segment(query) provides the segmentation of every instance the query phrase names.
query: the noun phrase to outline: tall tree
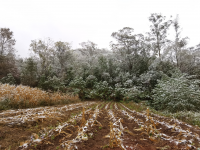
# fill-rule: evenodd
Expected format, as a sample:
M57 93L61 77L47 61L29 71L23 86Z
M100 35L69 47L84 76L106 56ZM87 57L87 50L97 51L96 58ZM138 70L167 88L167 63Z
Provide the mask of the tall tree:
M16 41L15 40L13 37L13 32L9 30L11 29L8 28L1 28L0 31L0 53L1 57L3 55L5 55L14 51L14 46Z
M188 42L187 41L188 37L182 38L181 37L180 33L181 35L179 20L178 14L173 22L173 26L175 31L175 40L173 44L173 49L175 53L176 64L179 69L180 69L180 62L181 64L180 60L181 62L180 58L181 50L186 46Z
M83 47L78 49L82 54L83 56L87 57L87 62L89 65L90 68L93 64L95 59L97 59L98 52L99 50L97 46L98 45L93 42L89 41L85 42L83 42L79 44Z
M19 74L17 74L17 69L15 65L15 50L14 46L16 41L15 40L13 37L13 32L8 28L0 28L0 79L5 76L9 73L11 73L15 76Z
M125 27L117 32L113 32L111 36L117 41L116 43L112 42L111 43L111 48L116 55L120 61L122 61L123 66L122 67L127 70L124 71L127 71L132 72L133 70L134 65L137 63L137 59L139 55L146 55L148 50L145 45L145 37L141 34L133 34L133 29L129 27Z
M60 64L61 70L61 76L63 76L64 70L67 68L68 64L66 63L70 61L72 56L71 47L70 43L66 42L63 42L59 41L55 43L55 49L58 60Z
M47 73L50 68L51 64L51 60L54 59L54 42L49 38L42 40L32 40L30 46L30 50L32 51L39 56L40 61L41 65L41 74L43 74Z
M161 51L166 45L169 41L168 39L167 41L167 32L169 28L172 23L172 20L169 20L165 21L166 17L161 15L161 14L154 13L149 17L149 21L153 24L150 27L150 32L149 34L152 38L153 36L154 44L154 48L155 46L154 50L156 54L158 54L159 58L161 55Z

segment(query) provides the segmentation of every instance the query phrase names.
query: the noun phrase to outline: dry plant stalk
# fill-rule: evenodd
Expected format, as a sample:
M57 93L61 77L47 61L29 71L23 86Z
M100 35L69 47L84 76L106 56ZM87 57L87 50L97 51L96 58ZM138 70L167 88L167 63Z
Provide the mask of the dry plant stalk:
M9 105L14 107L18 106L19 108L34 107L39 106L41 102L41 101L47 104L58 103L59 103L66 100L75 101L79 100L78 95L74 96L72 96L68 94L62 94L57 92L53 93L49 93L41 90L42 89L36 88L32 88L28 86L23 86L21 85L17 86L6 84L0 84L0 101L1 101L5 99L11 100L10 101Z
M83 106L83 108L82 112L83 110L82 115L81 123L80 127L83 127L84 126L86 122L85 117L85 110Z

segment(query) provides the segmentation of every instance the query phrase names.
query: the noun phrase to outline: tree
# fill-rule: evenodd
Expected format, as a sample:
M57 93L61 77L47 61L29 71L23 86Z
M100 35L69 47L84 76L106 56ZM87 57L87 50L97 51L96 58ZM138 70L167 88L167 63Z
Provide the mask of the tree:
M129 71L130 73L134 70L134 66L138 64L139 63L137 58L138 58L139 55L145 56L146 55L147 57L148 50L147 46L145 43L145 37L141 34L137 34L133 35L133 29L129 27L125 27L117 32L113 32L111 36L118 42L116 43L111 42L111 48L116 55L117 59L121 61L122 67L122 68L126 69L123 71Z
M54 59L54 51L53 47L54 45L53 41L49 38L48 38L44 40L32 40L30 46L30 50L31 50L36 54L38 55L40 60L41 66L41 74L47 74L49 69L50 69L51 63L51 59Z
M28 58L24 63L23 68L22 66L21 77L21 82L23 85L34 86L32 87L36 86L37 80L37 64L34 60L33 58Z
M188 43L187 40L188 38L187 37L183 38L180 37L181 32L180 29L179 21L178 14L177 16L173 22L173 26L175 30L175 40L173 46L173 47L175 54L176 63L178 68L180 69L180 62L181 64L180 60L181 62L180 58L180 54L183 47L184 48L187 44Z
M14 47L12 46L14 46L16 41L15 40L13 37L13 33L12 30L11 32L9 28L1 28L0 31L0 54L1 56L5 55L9 53L12 53L14 51Z
M59 41L55 43L55 49L57 57L61 67L61 73L63 76L64 70L65 69L66 69L67 64L65 63L69 62L69 59L70 61L72 56L71 49L71 45L67 42L63 42Z
M96 46L98 45L93 42L89 41L85 42L83 42L79 44L83 47L78 49L84 57L84 60L85 58L87 64L88 64L89 69L91 69L94 64L96 64L95 61L95 59L97 63L97 58L99 51L98 47Z
M15 40L13 37L13 32L8 28L0 28L0 80L3 76L4 77L9 73L11 73L16 76L17 75L17 71L15 65L15 51L14 46L16 41Z
M158 53L159 58L161 55L161 51L165 45L170 41L168 40L167 39L167 31L172 23L172 20L165 21L166 17L161 15L161 14L154 13L149 17L149 21L153 24L150 27L150 31L149 35L153 38L154 44L154 48L155 46L154 50L156 54Z

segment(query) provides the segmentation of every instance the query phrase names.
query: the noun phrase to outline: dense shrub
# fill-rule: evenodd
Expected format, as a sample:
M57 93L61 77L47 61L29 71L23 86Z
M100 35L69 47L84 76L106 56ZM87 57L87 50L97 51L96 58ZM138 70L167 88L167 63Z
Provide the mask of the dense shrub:
M43 76L40 78L39 87L45 90L50 90L54 91L61 90L61 91L65 88L64 84L61 80L61 79L55 76L51 77L47 77L47 80L45 76Z
M105 99L110 99L110 96L113 90L114 89L110 86L109 85L106 81L102 81L104 82L99 82L95 84L93 88L90 92L91 93L88 93L87 97L93 99L102 99L107 100Z
M95 82L97 82L97 78L93 75L89 75L86 79L86 87L91 88L94 86Z
M157 85L157 81L159 78L160 80L163 74L163 72L161 71L155 71L151 70L143 74L141 74L138 80L138 82L141 86L143 91L146 91L151 92L152 90L153 88L154 90L156 83Z
M10 73L8 74L7 75L7 76L2 78L0 81L1 82L4 84L6 83L12 85L14 85L16 82L12 74Z
M188 76L179 72L175 72L177 73L172 74L172 77L167 77L169 76L164 75L161 80L158 81L158 83L153 91L154 95L153 96L154 100L152 105L155 109L160 110L167 110L171 112L186 111L184 110L190 111L190 110L194 111L198 111L200 106L200 99L199 80L193 79L188 79L192 76Z
M78 77L80 78L76 78L70 82L69 86L71 87L78 88L82 89L86 87L86 83L83 79L82 77Z
M140 100L140 95L142 92L142 91L138 89L138 88L134 86L134 87L127 89L126 90L124 95L124 97L125 95L124 100L129 101L139 102Z
M115 88L111 95L109 96L114 100L122 100L124 97L126 91L125 87L124 89L120 83L116 83L118 84L115 84Z
M83 100L84 99L86 98L86 94L88 90L84 88L86 87L86 83L83 79L82 77L77 78L77 76L75 79L70 82L69 86L75 88L75 90L79 96L79 98Z

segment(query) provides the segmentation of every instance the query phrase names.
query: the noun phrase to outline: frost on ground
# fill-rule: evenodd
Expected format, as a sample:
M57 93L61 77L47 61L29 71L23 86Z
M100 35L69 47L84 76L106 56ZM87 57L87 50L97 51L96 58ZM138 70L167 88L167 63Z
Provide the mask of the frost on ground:
M26 140L20 140L14 149L22 150L23 149L45 149L49 150L62 149L68 150L75 149L85 150L92 149L94 150L103 149L142 150L175 149L197 149L200 145L200 132L199 128L187 124L178 120L163 117L151 113L149 109L141 113L131 109L120 103L108 102L101 103L99 102L85 102L58 107L49 107L30 109L11 111L5 111L0 114L2 120L3 116L6 121L3 125L10 129L19 128L23 128L23 126L12 127L8 127L10 122L16 122L17 118L16 116L23 116L22 118L33 116L46 116L44 117L55 116L51 118L53 119L59 116L63 117L63 114L70 113L70 117L65 121L61 121L52 128L48 128L48 126L42 128L36 132L32 130L26 136ZM20 117L18 122L22 123ZM9 123L9 118L12 118ZM20 133L18 137L21 137ZM4 144L2 148L5 148Z

